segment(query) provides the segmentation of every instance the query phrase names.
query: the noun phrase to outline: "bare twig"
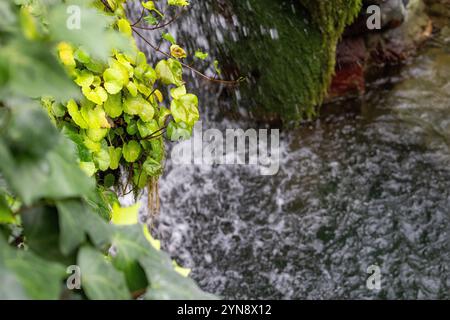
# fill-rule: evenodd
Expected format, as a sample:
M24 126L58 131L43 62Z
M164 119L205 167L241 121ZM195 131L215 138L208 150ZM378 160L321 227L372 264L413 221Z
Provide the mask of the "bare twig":
M139 18L136 22L131 25L133 27L137 25L143 18L145 13L145 8L142 8L141 14Z
M241 81L227 80L222 80L213 78L208 76L204 74L192 67L182 62L180 62L180 64L202 78L207 80L211 82L218 83L226 85L236 85ZM149 41L140 33L134 28L136 27L132 27L133 32L154 50L165 56L171 59L171 55L168 53L163 51L157 47Z
M164 23L160 25L158 24L157 26L153 27L145 27L135 25L137 24L137 23L131 26L133 27L144 30L157 30L166 27L174 22L179 18L185 13L189 10L187 10L186 9L181 11L180 12L167 22ZM141 21L142 17L141 18L138 22Z

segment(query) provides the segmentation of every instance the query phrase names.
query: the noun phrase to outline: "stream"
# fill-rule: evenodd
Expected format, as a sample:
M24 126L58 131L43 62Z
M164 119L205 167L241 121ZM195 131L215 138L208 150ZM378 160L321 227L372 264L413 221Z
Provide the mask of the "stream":
M281 160L279 173L274 176L262 176L258 169L250 166L222 165L174 165L169 156L165 173L160 182L161 209L156 235L162 242L163 247L179 264L192 269L191 277L206 291L231 299L335 299L356 298L423 299L450 299L449 257L450 159L450 41L438 35L432 39L396 73L371 82L365 95L359 99L338 101L324 107L318 120L302 124L299 128L282 130L280 144ZM236 98L221 94L222 87L207 85L194 79L189 88L199 95L203 129L250 128L258 125L228 114L227 107ZM381 290L371 290L366 285L368 267L374 265L381 269ZM188 46L194 49L199 41L210 49L214 47L210 38L196 37L195 43ZM186 31L194 13L190 13L184 25L173 27ZM210 20L220 24L220 18ZM191 28L191 35L199 30ZM242 105L239 112L246 114ZM218 30L215 39L221 35Z

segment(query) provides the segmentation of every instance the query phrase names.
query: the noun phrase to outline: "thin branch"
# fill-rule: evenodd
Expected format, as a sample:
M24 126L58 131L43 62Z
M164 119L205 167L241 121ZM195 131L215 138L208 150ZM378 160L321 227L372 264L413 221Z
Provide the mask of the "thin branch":
M108 9L108 11L113 12L114 12L113 10L107 2L106 0L101 0L101 2L102 2L106 9Z
M146 140L151 140L155 138L157 138L163 135L164 133L163 131L167 129L167 126L165 126L152 133L148 136L143 139Z
M240 81L240 80L235 81L223 80L216 79L208 76L204 74L190 66L180 61L180 64L186 68L187 68L202 78L211 82L216 83L220 83L220 84L236 86ZM136 30L137 26L132 26L132 29L138 36L153 49L158 52L166 56L167 57L171 58L171 55L165 52L158 48L150 42L141 34ZM101 1L104 5L110 12L114 12L107 2L106 0L101 0ZM184 10L179 13L181 14L187 11L188 10ZM172 20L176 19L177 15L176 17ZM169 21L171 24L173 21L172 22ZM162 27L164 26L160 26L158 27Z
M204 74L192 67L180 61L180 64L202 78L207 80L211 82L218 83L226 85L237 85L240 81L221 80L210 77ZM135 32L138 37L139 37L148 45L153 49L163 55L169 58L171 58L170 54L165 52L158 48L144 37L144 36L135 29L135 27L132 27L133 32Z
M165 27L166 27L174 22L179 18L185 13L189 10L186 10L186 9L181 11L170 20L168 22L161 24L163 25L158 25L154 27L144 27L135 25L137 24L137 23L131 26L133 27L144 30L151 30L149 31L161 29ZM142 18L141 16L141 18L140 21Z
M133 27L135 26L143 19L145 11L145 8L142 8L141 14L139 18L136 22L131 25Z

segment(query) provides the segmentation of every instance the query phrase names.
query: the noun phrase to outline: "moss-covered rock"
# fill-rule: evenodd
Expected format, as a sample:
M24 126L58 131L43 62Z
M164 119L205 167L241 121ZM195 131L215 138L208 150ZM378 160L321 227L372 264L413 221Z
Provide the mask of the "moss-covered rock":
M345 28L354 18L360 10L361 0L293 0L289 1L259 0L231 0L235 12L240 24L238 29L239 35L235 41L230 44L230 52L241 74L249 76L243 88L245 92L242 96L247 98L241 105L250 106L254 113L258 113L258 119L273 115L278 115L284 120L297 120L314 117L317 107L323 101L334 70L336 45Z

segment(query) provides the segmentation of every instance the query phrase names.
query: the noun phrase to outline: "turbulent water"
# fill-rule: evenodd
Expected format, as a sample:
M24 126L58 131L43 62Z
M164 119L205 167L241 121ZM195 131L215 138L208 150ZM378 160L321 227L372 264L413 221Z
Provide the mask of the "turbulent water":
M281 166L277 176L262 176L256 168L245 166L209 166L195 165L173 166L169 156L166 173L160 182L162 207L157 231L165 249L181 264L192 269L192 276L204 290L226 298L276 299L385 298L450 298L449 259L450 158L450 53L441 40L430 43L396 75L375 81L361 100L335 103L324 110L321 119L294 130L283 131L281 139ZM200 85L197 89L202 102L203 128L250 127L254 124L222 117L220 111L227 102L226 98L218 98L217 89L205 91ZM375 265L381 269L381 290L371 290L366 287L367 267Z

